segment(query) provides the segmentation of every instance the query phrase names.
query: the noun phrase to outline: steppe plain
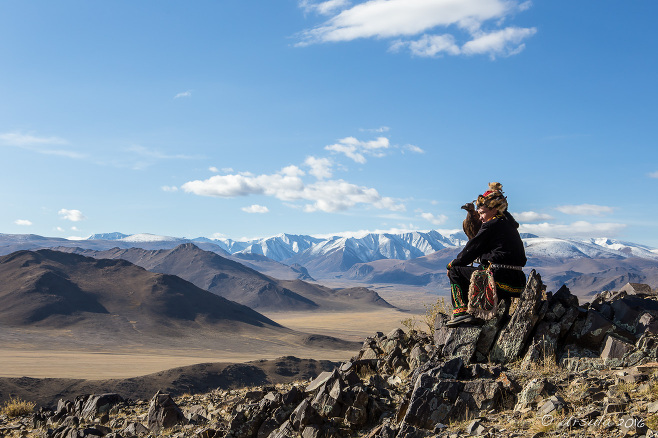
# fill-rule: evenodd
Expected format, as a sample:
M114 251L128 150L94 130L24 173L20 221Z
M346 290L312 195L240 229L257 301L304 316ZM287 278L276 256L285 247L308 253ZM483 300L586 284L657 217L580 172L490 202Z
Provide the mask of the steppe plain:
M91 336L85 339L73 336L68 330L51 329L45 338L42 331L18 330L3 330L0 334L0 377L66 378L75 379L122 379L149 374L173 368L203 363L238 363L289 356L319 360L341 361L349 358L358 350L363 339L379 331L386 333L398 327L403 327L401 320L415 317L420 328L426 305L436 303L438 296L434 291L420 287L379 284L366 285L377 293L397 309L362 310L356 307L353 311L326 311L262 312L265 316L294 331L332 337L355 342L355 350L335 349L323 342L314 342L304 347L295 346L277 334L273 338L249 339L234 335L229 330L215 348L208 344L207 334L199 333L196 339L172 339L170 343L137 341L132 345L120 345L112 341L112 333L102 336ZM333 288L353 286L352 282L318 281L322 285Z

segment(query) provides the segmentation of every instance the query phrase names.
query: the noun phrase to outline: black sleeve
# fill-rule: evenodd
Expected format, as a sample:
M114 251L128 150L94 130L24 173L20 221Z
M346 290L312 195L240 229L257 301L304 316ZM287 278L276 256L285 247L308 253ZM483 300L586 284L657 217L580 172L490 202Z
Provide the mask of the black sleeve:
M455 266L465 266L471 263L485 252L488 246L490 239L490 223L483 223L476 236L469 240L463 249L452 262L449 263L448 268Z

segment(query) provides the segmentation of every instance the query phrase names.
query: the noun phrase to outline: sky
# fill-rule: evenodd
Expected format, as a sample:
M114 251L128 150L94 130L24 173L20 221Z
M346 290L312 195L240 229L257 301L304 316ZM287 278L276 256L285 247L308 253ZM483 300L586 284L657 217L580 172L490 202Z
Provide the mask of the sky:
M493 180L500 182L522 231L544 236L581 238L604 237L658 247L658 147L658 49L658 3L654 0L530 0L279 0L113 1L65 0L0 0L0 233L76 238L107 232L146 233L169 236L243 239L272 236L280 233L324 235L364 231L458 230L465 215L460 206L477 198Z

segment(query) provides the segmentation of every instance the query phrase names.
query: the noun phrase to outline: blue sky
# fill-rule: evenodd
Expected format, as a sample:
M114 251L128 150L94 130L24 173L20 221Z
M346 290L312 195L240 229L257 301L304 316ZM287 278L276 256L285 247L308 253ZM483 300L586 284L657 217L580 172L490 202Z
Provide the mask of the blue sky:
M652 200L658 188L658 101L657 2L651 0L619 1L410 0L148 1L56 1L0 0L0 80L1 232L81 238L98 232L149 233L182 237L264 237L280 233L325 234L365 230L459 229L464 213L459 207L487 189L487 182L500 180L523 230L545 236L614 238L658 247L658 208Z

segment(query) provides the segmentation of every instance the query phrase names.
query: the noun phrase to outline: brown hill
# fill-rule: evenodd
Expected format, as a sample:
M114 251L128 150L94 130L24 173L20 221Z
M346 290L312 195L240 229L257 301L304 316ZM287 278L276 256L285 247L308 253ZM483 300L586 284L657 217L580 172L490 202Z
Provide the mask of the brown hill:
M316 377L321 372L333 369L338 363L324 360L302 359L290 356L286 356L273 360L261 360L244 363L206 363L170 369L142 376L125 379L90 380L55 378L0 378L0 403L8 402L12 396L35 402L40 406L55 407L59 399L71 399L84 394L120 393L126 399L148 399L159 390L177 396L184 394L196 394L218 389L230 389L248 386L267 385L285 383Z
M133 325L144 327L175 321L213 324L229 322L261 327L265 325L279 325L251 309L205 291L175 276L152 273L124 260L98 260L78 255L49 250L21 251L0 258L0 275L4 280L0 286L0 320L11 325L72 325L85 315L93 314L95 318L113 320L118 324L134 321Z
M308 310L320 309L327 310L343 310L371 308L392 307L375 292L362 288L350 291L338 291L319 285L297 280L279 280L268 276L248 267L209 251L205 251L188 242L169 250L146 250L138 248L122 249L116 248L105 251L84 250L79 248L60 248L64 251L71 251L96 258L124 259L151 271L176 275L189 281L201 288L259 311Z
M282 347L301 346L340 350L358 347L355 343L324 336L309 340L309 335L285 328L248 307L231 301L204 290L176 276L150 272L125 260L98 259L49 250L21 251L0 258L0 327L0 343L18 345L31 344L52 348L57 345L76 349L141 348L208 348L235 351L272 348L272 342Z

